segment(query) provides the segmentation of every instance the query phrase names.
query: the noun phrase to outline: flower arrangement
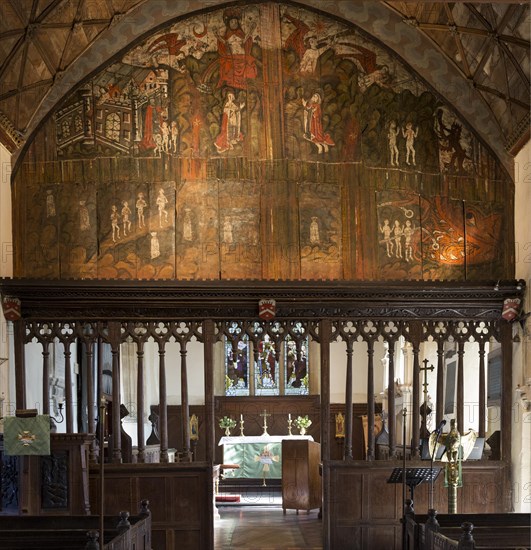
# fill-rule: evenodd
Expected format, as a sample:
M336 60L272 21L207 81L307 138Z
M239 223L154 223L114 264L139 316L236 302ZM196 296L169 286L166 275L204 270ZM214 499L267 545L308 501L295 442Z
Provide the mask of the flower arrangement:
M297 428L306 430L309 426L311 426L312 422L307 415L304 416L299 416L295 419L294 423Z
M220 419L219 424L220 428L229 429L236 427L237 421L227 416L224 416L224 417Z

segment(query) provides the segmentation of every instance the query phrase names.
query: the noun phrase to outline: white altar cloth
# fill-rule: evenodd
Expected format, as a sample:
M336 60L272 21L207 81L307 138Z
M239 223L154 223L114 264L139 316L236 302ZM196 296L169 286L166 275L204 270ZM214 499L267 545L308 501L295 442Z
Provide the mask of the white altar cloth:
M313 441L313 437L308 435L277 435L271 436L223 436L219 441L218 446L225 445L245 443L251 444L252 443L278 443L283 441L281 440L308 440Z

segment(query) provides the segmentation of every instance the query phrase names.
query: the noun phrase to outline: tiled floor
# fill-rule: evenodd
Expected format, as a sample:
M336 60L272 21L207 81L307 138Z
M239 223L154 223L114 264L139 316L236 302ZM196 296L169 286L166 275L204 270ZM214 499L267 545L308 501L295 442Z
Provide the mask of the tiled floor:
M308 514L303 510L297 515L295 510L287 510L285 516L281 507L277 505L271 506L266 505L218 506L220 518L214 522L215 550L234 550L241 549L264 550L319 550L323 549L322 540L322 525L317 516L319 510L313 510Z

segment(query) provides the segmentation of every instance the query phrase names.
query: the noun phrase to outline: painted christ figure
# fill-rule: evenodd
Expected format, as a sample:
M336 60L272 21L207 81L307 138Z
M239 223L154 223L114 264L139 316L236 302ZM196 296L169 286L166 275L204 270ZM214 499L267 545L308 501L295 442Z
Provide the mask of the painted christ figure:
M257 74L256 60L251 54L251 50L253 43L253 39L251 33L254 27L246 34L241 27L241 11L237 8L229 8L224 12L223 17L226 27L224 35L217 35L219 59L219 80L217 86L219 88L225 85L239 89L245 89L247 80L256 78Z

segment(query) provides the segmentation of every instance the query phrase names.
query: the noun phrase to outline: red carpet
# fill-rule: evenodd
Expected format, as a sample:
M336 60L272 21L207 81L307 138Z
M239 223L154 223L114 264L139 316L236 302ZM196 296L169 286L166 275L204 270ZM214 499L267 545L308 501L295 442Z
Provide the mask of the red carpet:
M240 502L240 495L219 495L214 498L216 498L216 502Z

